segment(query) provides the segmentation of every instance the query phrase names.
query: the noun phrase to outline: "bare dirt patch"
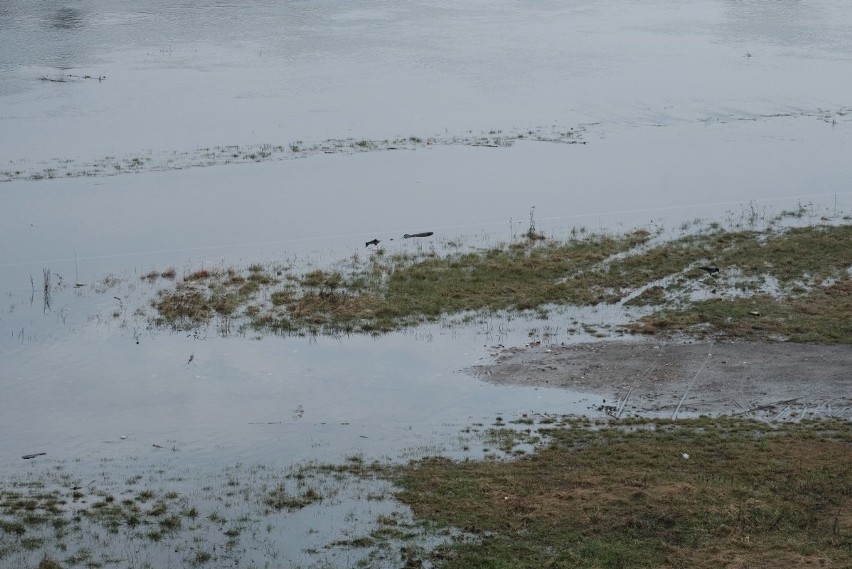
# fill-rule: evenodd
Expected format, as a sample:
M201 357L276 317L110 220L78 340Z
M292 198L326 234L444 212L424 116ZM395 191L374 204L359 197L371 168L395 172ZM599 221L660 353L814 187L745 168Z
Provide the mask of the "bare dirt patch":
M602 395L602 403L594 409L614 416L678 416L698 414L729 415L766 419L797 419L809 417L835 417L852 419L852 346L778 343L730 342L692 342L688 341L610 342L505 349L496 354L493 363L468 368L468 372L491 383L560 388Z

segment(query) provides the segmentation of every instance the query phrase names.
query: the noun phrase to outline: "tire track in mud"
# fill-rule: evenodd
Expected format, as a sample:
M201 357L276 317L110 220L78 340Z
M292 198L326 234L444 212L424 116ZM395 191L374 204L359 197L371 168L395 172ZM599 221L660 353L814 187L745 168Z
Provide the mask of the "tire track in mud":
M592 395L604 398L604 404L590 407L590 414L604 414L615 417L646 416L746 415L761 420L796 420L813 417L852 418L852 345L827 345L725 341L701 342L674 337L663 341L614 341L504 349L490 364L474 366L464 371L485 381L500 385L518 385L564 389L576 392L579 401ZM610 396L615 404L606 404Z
M672 419L676 419L685 399L696 382L700 374L710 361L712 354L713 343L711 343L707 356L693 376L691 380L684 391L682 396L672 416Z

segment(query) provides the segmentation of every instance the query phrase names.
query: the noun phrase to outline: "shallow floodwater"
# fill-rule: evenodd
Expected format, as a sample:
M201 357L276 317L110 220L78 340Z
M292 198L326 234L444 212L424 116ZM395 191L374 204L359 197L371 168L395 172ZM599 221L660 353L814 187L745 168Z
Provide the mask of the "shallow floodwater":
M804 210L809 221L852 209L852 4L845 1L545 1L526 5L505 1L291 1L75 2L10 0L0 8L0 470L20 476L22 454L46 452L44 461L72 461L83 474L96 461L124 457L141 465L159 464L165 448L175 468L214 472L240 461L281 465L309 459L338 460L353 453L397 459L437 452L462 454L476 444L458 438L463 427L523 413L584 413L599 402L577 392L493 387L460 371L488 357L494 344L519 345L533 337L568 343L590 337L569 333L565 321L487 319L467 326L427 326L378 338L256 338L211 327L189 334L153 329L140 314L158 288L139 278L152 269L177 268L179 274L210 265L288 262L304 267L367 254L363 242L378 237L389 250L428 248L451 238L476 248L525 232L532 212L538 230L559 237L573 228L614 231L640 226L676 230L683 221L759 222L785 210ZM402 233L435 231L434 240L402 241ZM283 547L288 559L299 559L304 540ZM614 316L591 311L581 316L605 326ZM43 292L44 271L51 275L50 297Z

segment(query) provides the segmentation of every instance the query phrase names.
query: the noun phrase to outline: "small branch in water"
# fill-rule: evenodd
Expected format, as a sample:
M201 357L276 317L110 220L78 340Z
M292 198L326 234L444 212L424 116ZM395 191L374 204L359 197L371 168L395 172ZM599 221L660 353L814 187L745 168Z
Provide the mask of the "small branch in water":
M57 77L40 76L38 79L42 81L60 83L68 82L69 79L98 80L100 82L104 81L107 77L104 75L95 76L87 75L80 76L76 75L68 74Z
M46 455L48 453L44 452L40 452L38 453L28 454L22 456L22 459L27 460L40 456Z
M49 268L43 268L43 294L44 312L50 310L51 306L51 274Z

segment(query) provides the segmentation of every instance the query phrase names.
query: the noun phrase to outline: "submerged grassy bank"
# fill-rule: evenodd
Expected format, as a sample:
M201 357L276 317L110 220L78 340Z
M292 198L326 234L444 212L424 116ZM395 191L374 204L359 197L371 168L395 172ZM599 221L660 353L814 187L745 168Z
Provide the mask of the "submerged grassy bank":
M397 497L412 508L417 518L440 528L457 527L467 535L426 555L441 568L504 567L622 568L627 567L849 567L852 562L852 432L847 421L774 426L744 420L700 419L691 421L624 423L593 427L575 419L546 431L552 441L534 454L517 460L453 461L435 457L394 470L392 475L402 489Z
M187 481L162 464L114 478L105 474L88 482L78 479L73 463L61 464L0 484L0 565L34 569L90 567L337 567L424 567L427 562L439 568L807 567L843 568L852 565L852 434L849 421L827 420L773 425L745 419L622 420L605 423L582 418L522 416L508 425L499 417L492 427L473 427L488 448L486 457L457 460L433 456L403 464L368 461L356 454L339 464L304 463L285 469L240 464ZM327 544L304 538L354 496L367 505L368 524L354 514L341 521L342 531ZM303 560L297 563L282 556L285 543L304 542ZM391 504L394 499L411 508L409 513Z
M354 257L331 268L300 272L291 266L254 264L245 270L230 268L204 269L188 274L159 293L152 303L157 324L184 329L202 326L217 318L226 328L285 334L382 333L427 321L499 311L533 311L543 317L555 307L602 305L645 308L645 315L621 327L621 332L651 334L676 331L694 334L722 334L751 338L833 343L852 343L852 259L852 226L823 226L776 230L727 231L712 223L706 230L665 242L643 229L620 235L589 235L579 231L564 240L545 239L533 233L513 243L465 252L458 243L444 243L440 253L435 248L392 254L380 248L365 259ZM172 273L153 271L143 278L154 281Z

